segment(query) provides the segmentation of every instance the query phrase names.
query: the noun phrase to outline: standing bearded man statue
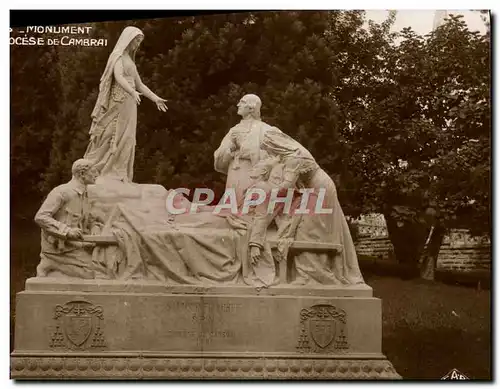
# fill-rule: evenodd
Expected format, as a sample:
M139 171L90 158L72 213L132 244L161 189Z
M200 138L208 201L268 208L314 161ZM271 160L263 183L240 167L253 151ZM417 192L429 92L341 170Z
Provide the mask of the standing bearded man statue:
M222 141L219 147L214 154L214 167L216 171L227 175L226 184L226 189L230 188L235 190L238 204L242 203L244 196L244 192L252 185L253 181L250 175L252 168L262 159L266 157L266 152L260 148L261 142L265 133L272 127L261 120L260 110L262 103L259 97L253 94L248 94L243 96L237 105L238 109L238 115L242 116L242 120L235 126L231 128Z

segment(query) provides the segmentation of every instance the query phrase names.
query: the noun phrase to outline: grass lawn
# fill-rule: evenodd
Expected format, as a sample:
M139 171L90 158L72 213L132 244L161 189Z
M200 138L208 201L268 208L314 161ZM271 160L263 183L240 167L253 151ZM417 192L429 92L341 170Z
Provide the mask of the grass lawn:
M383 300L383 351L400 375L405 379L439 379L454 368L472 379L491 379L491 369L490 294L489 290L477 291L473 288L435 283L431 283L421 280L403 280L396 278L365 274L366 282L373 288L375 296Z
M399 373L405 379L439 379L454 368L473 379L491 379L490 358L491 343L490 324L490 290L485 290L478 292L474 288L433 283L417 280L404 280L394 277L375 275L364 272L366 282L373 287L375 296L383 300L383 351ZM30 219L11 226L11 352L13 347L13 328L15 293L23 290L26 278L34 276L39 254L39 231Z

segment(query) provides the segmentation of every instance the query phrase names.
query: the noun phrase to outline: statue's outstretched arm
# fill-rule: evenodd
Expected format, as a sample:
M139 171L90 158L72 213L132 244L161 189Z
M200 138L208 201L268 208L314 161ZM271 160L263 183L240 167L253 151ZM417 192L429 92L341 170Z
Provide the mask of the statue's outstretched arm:
M159 110L164 111L165 113L168 108L165 104L167 100L160 97L151 91L142 81L137 71L136 73L135 80L136 86L139 92L141 93L156 104Z

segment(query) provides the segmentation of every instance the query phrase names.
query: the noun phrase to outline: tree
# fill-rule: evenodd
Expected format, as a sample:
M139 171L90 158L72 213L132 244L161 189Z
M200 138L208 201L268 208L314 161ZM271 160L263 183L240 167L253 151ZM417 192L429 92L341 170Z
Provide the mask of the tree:
M59 94L59 85L57 81L57 67L58 57L55 48L40 46L21 46L11 45L11 55L10 70L11 80L10 99L11 103L10 110L11 142L10 146L11 160L11 195L13 200L21 200L28 196L38 195L38 187L43 170L49 163L51 136L56 120L57 105L54 98ZM13 31L13 36L17 36L17 32Z
M489 57L488 36L469 31L459 15L425 37L418 36L410 29L401 30L398 44L391 35L381 55L384 59L379 78L367 83L367 92L361 108L353 110L352 124L344 133L351 147L351 156L348 160L351 170L360 173L358 180L360 189L357 193L359 207L362 212L382 212L386 217L389 233L398 261L413 266L415 275L430 229L434 225L431 242L433 266L446 228L460 226L472 226L470 216L472 212L481 220L482 232L487 231L489 223L489 136L490 132L489 93Z

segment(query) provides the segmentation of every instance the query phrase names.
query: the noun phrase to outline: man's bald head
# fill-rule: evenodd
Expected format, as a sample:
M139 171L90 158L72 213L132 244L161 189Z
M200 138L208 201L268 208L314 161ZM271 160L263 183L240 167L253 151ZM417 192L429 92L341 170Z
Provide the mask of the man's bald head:
M245 118L251 117L255 119L260 119L260 112L262 104L261 99L257 95L253 94L248 94L243 96L239 102L237 106L238 106L238 114Z

